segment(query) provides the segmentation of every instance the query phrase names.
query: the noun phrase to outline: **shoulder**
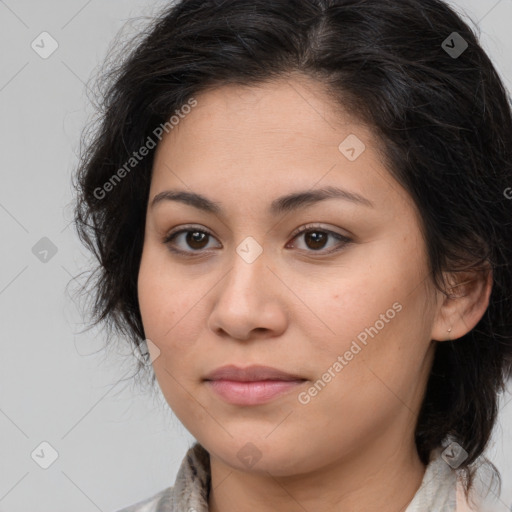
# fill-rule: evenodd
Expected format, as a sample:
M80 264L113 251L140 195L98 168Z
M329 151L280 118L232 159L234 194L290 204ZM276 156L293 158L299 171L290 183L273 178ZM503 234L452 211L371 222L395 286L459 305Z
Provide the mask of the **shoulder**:
M197 441L187 452L179 468L174 485L163 490L153 496L115 512L179 512L193 510L197 512L208 512L208 497L210 485L210 471L209 454Z
M171 507L174 493L174 487L169 487L152 496L130 506L117 511L115 512L170 512L174 511Z

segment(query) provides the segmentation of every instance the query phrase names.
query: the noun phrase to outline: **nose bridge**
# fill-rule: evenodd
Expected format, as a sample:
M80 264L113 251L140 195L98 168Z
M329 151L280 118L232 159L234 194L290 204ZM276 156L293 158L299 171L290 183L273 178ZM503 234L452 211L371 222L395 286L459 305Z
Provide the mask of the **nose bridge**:
M244 290L250 290L252 294L259 288L261 288L263 274L269 271L267 267L267 259L264 255L263 247L253 236L246 236L235 248L235 253L232 258L232 268L228 275L229 287L233 286L236 295L240 300L241 294Z
M263 252L263 246L252 236L246 236L238 245L236 248L236 252L240 259L248 265L252 265L259 260L261 265L262 256Z

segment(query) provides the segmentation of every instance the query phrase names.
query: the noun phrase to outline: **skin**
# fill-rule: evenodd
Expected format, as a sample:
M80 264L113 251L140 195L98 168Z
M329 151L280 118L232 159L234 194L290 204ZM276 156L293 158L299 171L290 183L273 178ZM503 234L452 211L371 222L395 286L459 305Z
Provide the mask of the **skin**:
M433 287L429 274L425 244L420 231L420 217L410 196L396 182L380 160L377 141L369 128L335 106L316 81L300 76L249 87L228 85L196 95L198 105L160 142L155 158L148 204L162 190L179 189L199 193L222 205L222 214L207 213L178 201L163 201L147 211L144 246L138 279L139 302L146 336L161 350L153 364L157 380L170 407L188 430L210 453L212 482L208 508L213 512L277 511L403 511L420 486L425 470L414 444L414 428L438 341L462 336L476 325L488 305L491 281L464 275L459 298L448 299ZM212 392L203 380L207 373L228 363L239 365L263 364L302 376L306 381L295 390L264 404L253 406L231 405ZM324 200L275 217L267 212L271 201L284 194L334 185L362 195L374 204L370 207L336 198ZM345 366L308 404L299 403L298 394L308 390L348 350L358 334L374 324L397 302L403 307ZM172 253L162 240L171 230L187 225L213 233L189 245L185 233L174 239L173 246L196 256L189 258ZM325 229L349 237L353 242L344 245L331 235L322 244L304 233L294 237L295 229L311 223L325 235ZM352 162L337 147L351 133L365 143L367 149ZM235 250L250 235L264 251L249 264ZM262 457L250 468L236 453L250 441Z

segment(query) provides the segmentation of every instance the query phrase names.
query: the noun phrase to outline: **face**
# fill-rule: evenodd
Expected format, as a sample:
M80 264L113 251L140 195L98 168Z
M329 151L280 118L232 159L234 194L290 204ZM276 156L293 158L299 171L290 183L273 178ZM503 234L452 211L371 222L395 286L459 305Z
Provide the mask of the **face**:
M196 96L197 104L161 141L155 156L138 284L139 302L146 336L160 353L153 363L157 381L170 407L189 431L215 458L236 469L249 470L244 453L260 458L250 471L269 471L274 475L288 475L316 470L357 453L392 452L404 444L413 445L414 426L432 361L437 297L429 278L426 249L420 230L420 220L412 199L396 182L380 160L375 137L368 128L334 106L318 84L304 77L251 87L225 86ZM260 397L257 386L204 381L210 372L225 365L241 366L266 365L297 377L296 383L274 382L265 389L281 393ZM164 198L152 204L154 197L166 191L200 194L219 209L211 212L182 199ZM317 191L329 187L345 191L335 194L284 201L283 196ZM218 393L221 388L231 392L231 399Z

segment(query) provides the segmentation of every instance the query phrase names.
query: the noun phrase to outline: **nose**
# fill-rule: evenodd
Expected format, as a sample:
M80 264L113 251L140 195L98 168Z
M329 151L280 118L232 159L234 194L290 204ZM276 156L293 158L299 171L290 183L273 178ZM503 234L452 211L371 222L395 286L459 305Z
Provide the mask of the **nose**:
M285 302L286 297L290 292L271 268L264 252L260 253L255 259L251 257L247 258L243 252L236 252L232 259L232 266L225 276L214 289L214 304L208 323L210 329L218 335L246 341L253 338L279 336L286 329L287 317Z

